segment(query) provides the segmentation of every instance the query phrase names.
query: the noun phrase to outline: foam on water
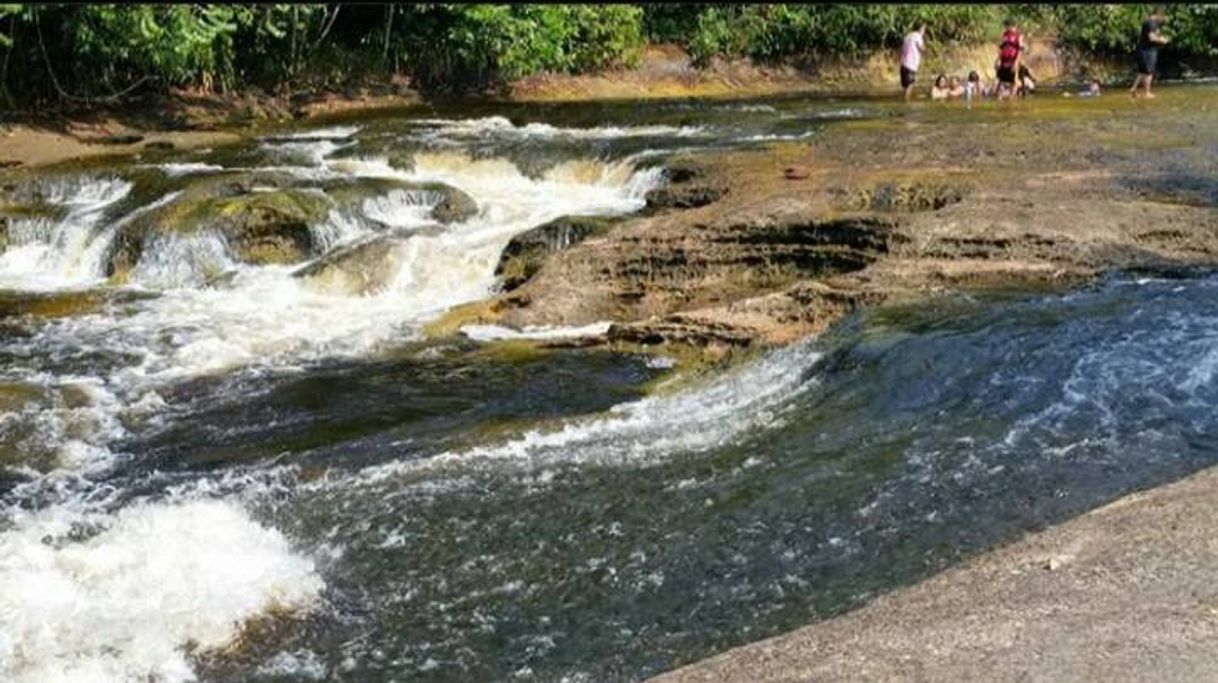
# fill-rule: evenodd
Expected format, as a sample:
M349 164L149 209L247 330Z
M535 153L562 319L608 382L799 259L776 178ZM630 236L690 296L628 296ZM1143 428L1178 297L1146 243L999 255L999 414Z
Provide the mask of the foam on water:
M81 177L47 182L36 190L43 201L64 211L64 216L60 221L42 218L18 220L9 228L9 246L0 256L0 286L16 289L50 289L76 287L100 279L98 256L110 240L98 232L106 208L125 197L133 187L129 182L115 177Z
M403 190L393 190L383 196L371 197L363 201L362 210L364 216L392 228L414 228L436 223L431 217L431 212L443 199L443 195L435 191Z
M605 140L641 137L704 137L711 134L704 126L679 126L657 125L631 126L601 126L585 128L559 127L543 123L531 123L518 126L503 116L491 116L482 118L454 120L446 119L425 119L414 121L418 125L427 127L426 136L432 138L471 138L494 137L533 139Z
M4 494L0 520L0 679L18 681L193 680L187 647L203 651L231 644L245 621L277 609L296 610L314 606L323 585L310 560L295 553L281 533L258 524L227 489L103 507L86 501L110 497L110 485L93 481L123 461L110 447L128 434L124 425L164 410L163 390L183 379L253 367L287 368L325 358L366 355L416 336L422 323L455 305L487 296L495 285L494 268L504 246L516 234L563 215L619 214L641 209L645 192L661 181L659 169L636 170L632 163L568 162L532 179L507 160L419 154L410 173L392 169L383 158L326 162L338 145L321 137L265 146L312 164L288 168L309 179L380 177L449 184L471 195L479 211L465 221L440 227L429 214L442 196L433 192L396 191L363 202L344 216L332 211L324 226L311 226L326 248L347 244L385 227L410 233L401 238L398 273L376 295L356 296L320 291L294 275L295 266L251 266L236 261L218 232L158 236L146 243L129 285L157 294L109 311L35 321L23 338L4 341L5 351L40 360L99 356L95 378L30 367L13 367L5 380L32 386L50 396L3 415L0 437L12 426L55 452L51 470L26 470L27 479ZM0 258L0 277L25 289L51 289L100 279L103 257L121 226L152 206L105 225L104 209L128 194L132 185L113 177L45 191L47 201L65 208L65 219L29 227ZM312 667L287 660L270 663L273 669Z
M198 162L186 162L184 163L167 163L151 165L144 165L143 168L154 168L160 170L170 177L178 177L195 174L208 173L224 171L225 167L213 164Z
M263 143L262 148L277 159L287 162L302 162L306 164L306 168L310 166L314 167L322 165L326 157L339 150L347 147L355 143L340 143L327 139L304 139L293 142L271 142Z
M823 356L802 343L775 352L693 388L670 395L655 396L615 406L608 414L589 419L567 421L557 430L533 430L504 443L442 454L423 461L397 462L365 468L354 481L373 484L435 472L507 467L533 471L559 465L582 464L637 467L647 466L676 455L694 454L726 445L757 429L781 425L784 408L817 381L811 370Z
M302 131L277 137L282 139L305 140L322 140L345 139L352 137L361 130L359 126L336 126L332 127Z
M155 289L181 287L197 287L236 267L230 254L228 245L223 236L212 231L202 231L194 234L161 234L150 236L145 244L140 260L131 273L131 279L139 284Z
M494 325L467 325L460 328L460 332L467 337L476 341L488 341L522 339L563 339L605 335L611 326L610 322L598 322L583 326L574 327L552 326L526 326L520 330Z
M136 680L189 681L196 679L184 649L189 645L202 652L226 646L239 636L243 622L274 609L287 611L306 609L317 603L323 585L311 561L295 554L281 534L257 523L236 503L212 500L136 504L109 515L85 513L62 506L35 512L9 510L0 544L0 679L17 683L119 682ZM98 529L89 539L77 539L80 528Z
M133 274L134 283L161 290L158 298L140 304L130 316L86 315L48 322L36 332L34 343L46 349L103 348L135 354L143 361L112 378L123 389L200 374L222 371L250 363L277 365L324 357L367 353L385 341L409 339L420 323L453 306L487 296L495 284L494 269L501 251L514 234L567 214L620 214L641 208L645 191L660 181L658 168L637 172L627 164L567 164L550 170L542 180L530 179L505 160L473 160L461 155L419 155L412 172L394 170L383 159L334 162L326 173L446 183L468 192L480 207L477 215L438 233L412 235L405 243L401 269L383 291L373 296L352 297L317 291L292 275L293 267L243 265L232 261L220 236L210 233L153 240ZM435 224L426 214L438 198L430 192L402 191L364 202L365 218L398 228ZM340 218L330 221L326 242L336 244L365 235L369 226L359 222L344 224ZM198 287L225 272L232 274L222 287Z

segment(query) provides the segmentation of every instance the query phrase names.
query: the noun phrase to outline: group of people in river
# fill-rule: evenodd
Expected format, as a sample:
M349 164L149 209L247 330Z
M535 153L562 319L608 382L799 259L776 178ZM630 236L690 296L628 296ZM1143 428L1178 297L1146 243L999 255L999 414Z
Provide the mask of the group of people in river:
M1038 82L1023 60L1028 48L1025 36L1021 33L1015 20L1010 17L1004 21L1004 28L994 66L995 77L992 84L986 81L977 70L971 70L963 80L957 75L937 74L930 89L930 100L962 99L969 102L983 98L1008 99L1015 97L1025 97L1035 91ZM1137 76L1130 90L1132 96L1137 97L1141 87L1143 97L1154 98L1151 88L1157 63L1158 49L1169 41L1160 31L1166 17L1162 8L1156 8L1142 25L1136 49L1137 63ZM900 80L906 101L912 99L925 45L926 24L922 23L904 37L900 54ZM1077 95L1081 97L1093 97L1101 94L1102 89L1098 80L1092 78ZM1066 97L1075 93L1065 92Z

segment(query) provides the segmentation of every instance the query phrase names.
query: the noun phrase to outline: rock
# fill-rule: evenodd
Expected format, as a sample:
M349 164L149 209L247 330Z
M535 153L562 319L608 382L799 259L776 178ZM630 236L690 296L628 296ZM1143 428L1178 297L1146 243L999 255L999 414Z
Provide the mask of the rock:
M143 135L129 134L127 135L112 135L95 138L88 141L89 143L108 145L126 145L139 143L145 139Z
M102 289L100 290L40 292L0 292L0 319L19 316L32 316L48 318L56 318L93 313L106 307L120 305L142 299L155 298L156 294L117 289Z
M682 184L705 177L705 171L700 167L695 164L687 162L677 162L669 165L665 168L665 176L668 182L672 184Z
M440 184L430 184L423 187L440 192L444 195L444 199L433 209L432 214L437 221L445 223L461 222L477 214L478 208L476 201L467 194L453 187Z
M276 192L257 193L246 197L224 200L216 204L219 220L215 224L226 237L240 260L250 264L294 263L308 258L314 251L313 234L309 226L321 219L330 206L325 198L305 191L288 190Z
M325 192L340 206L349 205L373 196L383 195L395 190L414 190L438 193L441 197L432 211L432 217L440 223L460 222L469 218L477 213L477 204L474 199L459 189L440 183L416 183L390 178L361 178L354 182L344 180L327 183L322 186Z
M495 274L502 278L502 291L510 291L519 287L529 280L540 268L548 254L565 249L592 236L607 231L610 220L597 217L562 217L513 237L501 255Z
M689 186L665 187L649 191L645 197L647 209L651 211L663 209L688 209L702 207L718 201L726 194L727 190L723 188L697 185Z
M173 142L165 140L155 140L147 142L144 146L146 149L161 150L168 151L177 148Z
M848 188L836 187L829 190L843 208L855 210L867 210L891 212L905 212L936 211L961 201L969 194L970 188L957 184L922 182L903 183L899 182L883 182L870 186Z
M306 280L313 287L332 293L351 295L362 295L373 294L385 288L392 280L399 268L398 249L402 242L400 238L389 236L380 236L367 241L336 249L320 259L297 270L292 275Z
M504 296L504 324L519 326L531 324L578 325L597 320L639 321L680 311L713 308L724 303L788 287L802 279L826 277L859 271L887 254L905 240L888 220L864 216L834 218L803 210L800 205L773 202L757 204L706 220L691 214L667 214L617 223L600 239L586 241L560 253L543 254L546 262L523 285ZM662 317L643 338L702 337L737 346L760 326L733 322L732 329L686 332L687 320L674 327ZM635 332L620 329L609 336L633 340ZM766 320L771 316L758 312L733 318ZM739 329L754 330L741 335Z
M808 178L810 174L810 171L806 166L790 166L784 169L784 177L789 180L800 180Z
M248 174L236 177L217 177L200 181L189 187L173 202L140 216L123 227L115 239L107 259L107 275L113 277L127 272L138 263L148 236L154 234L183 234L205 230L214 230L225 237L237 259L254 264L293 263L308 259L315 251L314 238L309 226L323 219L332 204L323 191L314 189L285 187L290 178L265 174Z
M708 181L708 171L697 163L689 160L678 160L666 165L664 172L666 182L665 186L648 192L645 198L648 212L654 212L665 209L687 209L705 206L721 199L726 193L726 188Z
M11 168L21 166L24 162L20 160L0 160L0 168Z

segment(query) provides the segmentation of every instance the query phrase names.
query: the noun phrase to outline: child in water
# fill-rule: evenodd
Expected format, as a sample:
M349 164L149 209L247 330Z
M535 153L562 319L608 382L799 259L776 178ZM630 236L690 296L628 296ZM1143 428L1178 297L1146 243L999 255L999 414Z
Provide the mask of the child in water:
M1101 85L1098 80L1092 79L1089 83L1086 89L1078 93L1077 97L1098 97L1101 93ZM1075 96L1071 93L1067 92L1062 94L1067 97Z
M947 99L950 91L948 81L945 75L941 73L934 80L931 90L931 100L940 100Z
M1036 82L1030 71L1026 66L1021 64L1018 71L1019 88L1017 93L1021 96L1026 96L1036 89Z
M965 96L965 89L958 76L952 75L949 80L948 95L949 98L959 98Z
M968 74L967 79L964 85L964 95L966 100L970 101L988 96L989 93L978 72L974 70Z

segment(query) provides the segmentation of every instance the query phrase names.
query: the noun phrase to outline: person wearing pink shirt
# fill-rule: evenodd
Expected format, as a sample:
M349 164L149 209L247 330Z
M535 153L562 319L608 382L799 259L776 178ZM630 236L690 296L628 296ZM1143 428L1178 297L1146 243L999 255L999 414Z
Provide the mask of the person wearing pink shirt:
M919 24L917 28L905 36L902 45L900 56L900 79L906 101L911 99L917 72L920 66L924 44L925 24Z

